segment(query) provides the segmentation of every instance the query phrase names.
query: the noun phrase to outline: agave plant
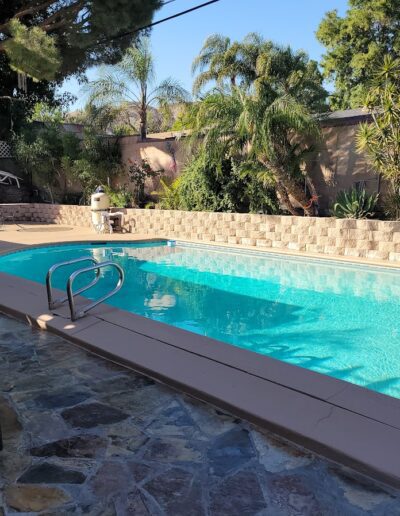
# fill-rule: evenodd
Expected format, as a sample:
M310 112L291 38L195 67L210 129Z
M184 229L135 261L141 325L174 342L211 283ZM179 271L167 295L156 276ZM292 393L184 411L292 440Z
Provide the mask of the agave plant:
M332 210L332 215L338 218L347 218L360 219L372 217L380 194L369 194L362 188L352 188L351 190L339 192L335 203Z

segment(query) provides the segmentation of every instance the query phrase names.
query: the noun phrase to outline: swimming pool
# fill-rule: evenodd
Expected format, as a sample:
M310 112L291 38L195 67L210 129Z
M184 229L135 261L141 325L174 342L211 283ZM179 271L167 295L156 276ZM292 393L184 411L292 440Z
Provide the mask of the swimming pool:
M111 259L120 264L125 270L126 280L120 292L107 302L112 305L125 310L293 364L351 382L385 394L400 398L400 311L398 301L400 293L400 270L349 264L338 262L232 250L210 246L170 245L166 242L128 243L113 242L108 244L90 244L66 245L25 250L0 257L0 271L43 283L48 269L54 263L82 256L90 255L101 261ZM102 281L84 295L96 299L115 281L114 270L102 270ZM76 266L55 272L53 283L55 287L64 288L68 275Z

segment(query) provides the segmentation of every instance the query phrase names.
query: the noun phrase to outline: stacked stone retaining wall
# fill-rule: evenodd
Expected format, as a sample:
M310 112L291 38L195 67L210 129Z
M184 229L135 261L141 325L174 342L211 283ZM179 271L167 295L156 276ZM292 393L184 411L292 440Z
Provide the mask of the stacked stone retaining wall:
M286 250L380 260L400 261L400 221L356 220L351 219L317 218L228 213L190 212L167 210L125 209L125 227L130 233L158 237L230 244L237 244L265 249ZM15 220L78 226L79 227L91 227L91 207L81 206L38 204L18 204L16 205L0 205L0 213L4 218L11 217Z

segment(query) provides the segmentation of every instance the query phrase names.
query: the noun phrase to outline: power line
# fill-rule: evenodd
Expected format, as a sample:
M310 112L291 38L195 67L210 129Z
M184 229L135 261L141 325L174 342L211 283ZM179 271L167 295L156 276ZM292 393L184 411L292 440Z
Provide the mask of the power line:
M106 42L125 37L150 28L165 22L179 17L195 11L205 7L212 4L219 2L221 0L209 0L209 1L186 10L154 22L145 26L143 26L132 31L129 31L103 41L98 41L97 44L107 43ZM163 5L172 2L176 0L167 0Z

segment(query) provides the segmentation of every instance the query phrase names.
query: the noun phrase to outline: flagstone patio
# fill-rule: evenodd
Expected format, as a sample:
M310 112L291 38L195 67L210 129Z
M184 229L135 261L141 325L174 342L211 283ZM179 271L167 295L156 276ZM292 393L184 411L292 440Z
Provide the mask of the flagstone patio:
M289 444L240 420L140 375L95 356L50 333L35 330L16 320L0 315L0 420L3 432L4 449L0 454L0 516L18 513L54 515L183 515L283 515L400 515L400 494L378 485L352 472Z

